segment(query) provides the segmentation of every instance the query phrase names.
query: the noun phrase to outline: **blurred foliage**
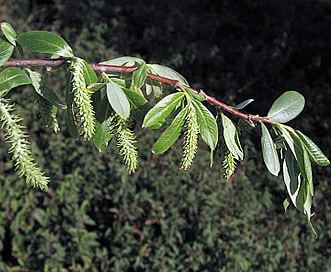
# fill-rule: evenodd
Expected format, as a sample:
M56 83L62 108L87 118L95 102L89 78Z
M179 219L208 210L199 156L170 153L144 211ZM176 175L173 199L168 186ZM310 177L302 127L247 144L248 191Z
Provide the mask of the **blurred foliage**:
M30 139L39 164L51 178L50 190L46 192L28 188L23 180L14 173L6 145L0 144L0 271L331 271L331 217L330 168L316 168L315 224L319 236L316 240L306 226L304 217L292 208L287 212L297 214L297 218L286 214L279 208L286 195L282 180L267 174L260 155L253 146L259 142L259 136L249 133L254 145L242 134L247 151L246 160L238 165L239 170L230 182L225 182L218 173L222 163L216 160L216 167L208 168L209 158L202 145L191 170L187 171L177 170L181 158L175 147L162 157L152 156L150 149L157 136L139 131L140 170L129 176L116 153L114 142L106 151L99 153L91 144L71 139L63 121L63 113L59 111L61 132L57 134L49 134L44 130L30 89L19 88L13 97L29 129ZM62 34L81 56L91 61L105 60L120 55L138 55L149 61L169 65L181 72L195 87L201 88L234 105L248 98L255 98L256 102L247 107L250 112L268 110L270 101L289 88L302 92L308 102L305 111L294 125L312 137L330 158L330 109L331 56L329 27L331 22L331 7L328 1L243 1L236 3L229 1L139 1L122 0L119 4L112 1L25 1L1 0L0 18L13 24L18 33L33 29L51 30ZM63 95L62 81L50 74L49 85Z

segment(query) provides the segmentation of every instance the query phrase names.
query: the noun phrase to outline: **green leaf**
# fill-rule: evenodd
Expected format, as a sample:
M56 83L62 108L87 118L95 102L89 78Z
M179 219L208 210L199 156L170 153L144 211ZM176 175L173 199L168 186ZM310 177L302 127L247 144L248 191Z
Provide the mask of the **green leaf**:
M51 32L45 31L40 31L36 30L34 31L30 31L22 34L18 36L17 41L21 46L27 50L34 52L43 53L47 53L54 54L58 56L70 58L74 56L72 50L63 38L56 34Z
M89 84L87 87L87 89L90 91L88 92L94 93L98 91L107 85L105 84L107 83L91 83L93 84Z
M109 142L112 138L114 134L115 128L115 124L116 124L115 120L113 116L109 116L107 119L100 123L101 122L96 121L95 129L95 133L92 137L92 139L95 145L98 149L100 151L105 150L103 149L107 148Z
M311 159L317 164L321 166L326 166L330 164L330 162L323 152L320 149L311 139L304 134L298 130L296 130L297 135L299 136L301 140L309 154Z
M85 60L83 60L83 73L86 85L93 84L98 82L98 77L94 70L91 68Z
M155 128L156 125L157 129L159 125L165 123L165 120L168 116L170 114L180 105L184 98L184 93L180 92L176 93L173 93L165 97L161 100L152 108L149 111L146 115L143 122L143 127L148 127Z
M248 99L240 103L234 107L235 109L240 110L242 109L254 101L254 99Z
M134 71L132 75L132 84L134 89L139 89L144 83L147 77L148 71L148 70L147 66L145 62L142 62L139 66L139 68Z
M284 182L285 184L290 198L295 207L296 207L302 212L304 212L303 204L302 201L297 201L297 198L300 186L302 183L302 177L295 158L292 153L288 150L285 150L284 155L283 170L283 174Z
M67 105L62 102L58 97L57 94L45 85L42 79L42 75L38 72L28 70L31 80L31 82L36 92L45 99L55 106L62 109L66 109Z
M2 22L1 25L1 27L2 31L9 42L14 46L16 46L16 41L17 35L14 29L10 24L6 22Z
M152 95L157 96L161 94L162 92L162 84L160 82L147 78L145 81L145 90L147 95L149 95L154 94Z
M213 150L216 148L218 140L218 127L215 118L211 112L199 101L195 100L192 100L192 103L195 108L197 116L197 120L199 125L199 131L202 138L209 147Z
M7 61L11 56L13 52L15 47L10 43L7 40L4 36L0 36L0 68L4 63L8 62Z
M154 106L146 115L143 122L143 127L151 127L161 122L164 122L165 118L178 106L183 99L185 95L183 92L176 92L178 93L173 93L165 97Z
M114 82L110 81L106 86L108 86L106 88L108 100L110 104L115 111L122 119L126 120L130 115L130 104L126 96L121 87L121 86Z
M302 174L304 179L308 185L312 196L314 193L313 179L312 170L310 159L308 152L305 147L304 144L300 138L292 128L284 125L281 125L277 127L281 130L283 136L284 136L286 142L290 148L291 151L298 163L300 171Z
M31 83L31 81L29 77L25 72L18 68L14 67L9 67L11 68L7 68L0 72L0 92L3 91L8 91L15 87L22 85L26 85Z
M305 100L303 96L297 92L295 91L288 91L284 93L273 103L273 104L271 108L268 113L268 118L272 121L280 123L285 123L293 119L300 114L303 109L305 104Z
M295 131L290 130L290 132L294 141L294 145L296 154L298 156L296 156L300 170L308 186L311 195L314 195L313 177L312 172L312 168L310 158L308 152L304 146L303 142L295 132Z
M187 106L183 109L182 109L174 119L170 126L166 129L156 142L153 147L152 151L157 154L161 154L168 150L171 146L179 137L183 127L186 115L188 110L188 106Z
M152 71L152 73L160 76L165 77L170 79L179 81L181 84L189 86L189 85L186 79L180 74L176 71L168 67L156 64L147 64L148 68Z
M237 128L236 127L233 123L227 116L222 113L221 113L223 129L223 134L226 145L230 152L234 155L237 160L243 160L243 151L239 141L239 137Z
M264 161L269 172L277 177L280 170L280 164L278 154L276 148L276 147L268 130L266 126L261 122L262 135L261 138L262 152Z
M101 62L100 64L105 65L109 65L126 66L133 66L137 64L135 63L139 63L140 64L144 62L142 59L134 57L128 56L124 56L122 57L116 58L114 59Z
M134 119L141 125L146 114L151 108L151 107L147 100L141 95L135 91L126 88L122 88L126 96L130 103L131 113Z
M74 105L74 94L72 91L72 85L71 83L72 79L72 75L68 80L66 84L67 88L66 89L66 99L67 107L66 122L70 133L72 137L74 137L76 140L78 137L78 133L77 124L74 112L73 103Z

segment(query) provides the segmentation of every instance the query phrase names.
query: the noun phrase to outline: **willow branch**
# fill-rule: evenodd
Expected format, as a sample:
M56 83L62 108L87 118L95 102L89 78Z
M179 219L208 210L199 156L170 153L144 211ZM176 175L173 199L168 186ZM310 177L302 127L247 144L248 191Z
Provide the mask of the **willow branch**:
M226 111L246 121L250 126L255 127L254 121L259 122L263 122L271 124L275 124L266 117L252 116L252 115L243 113L232 107L218 100L214 97L208 95L189 86L183 85L177 80L175 80L153 74L149 73L147 75L148 79L149 78L165 84L170 85L176 88L183 87L190 90L195 93L201 95L211 104L217 106ZM44 67L55 67L65 65L67 64L67 60L63 59L10 59L1 67L31 67L35 66ZM100 73L105 72L131 73L136 70L139 66L138 65L132 66L126 66L106 65L93 63L89 63L89 66L95 71Z

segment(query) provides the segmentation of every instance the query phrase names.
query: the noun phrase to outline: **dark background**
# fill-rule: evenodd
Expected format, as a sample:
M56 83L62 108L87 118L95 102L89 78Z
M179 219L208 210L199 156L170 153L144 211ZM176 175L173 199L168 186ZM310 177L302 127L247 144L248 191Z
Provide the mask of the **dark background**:
M330 189L331 167L314 169L316 189L314 201L316 214L312 219L319 235L316 240L306 226L304 216L292 208L286 215L281 206L286 193L281 177L275 178L267 174L261 158L258 135L253 132L241 135L246 152L245 161L238 164L237 174L230 183L223 180L219 172L220 162L212 169L208 169L208 156L203 145L191 170L187 172L178 170L179 155L173 150L161 157L154 157L149 152L155 137L140 132L140 168L136 174L127 176L113 145L101 155L89 144L67 138L68 133L63 122L59 135L52 135L43 129L28 88L12 96L25 117L38 161L52 178L50 193L43 193L26 187L13 171L6 145L2 145L0 167L2 220L0 231L2 266L16 266L30 270L42 267L72 271L110 269L117 271L213 271L330 271L331 200ZM304 132L315 141L330 159L331 91L331 2L327 1L133 1L95 1L1 1L0 19L11 23L19 33L33 29L53 31L63 36L74 49L75 54L93 62L102 61L123 55L138 56L151 63L159 63L172 67L184 76L192 86L199 88L233 106L248 98L256 100L245 109L251 113L264 115L278 96L286 90L297 90L306 97L305 111L289 125ZM64 77L59 80L54 73L49 79L55 90L63 93ZM21 94L26 95L26 100L22 101Z

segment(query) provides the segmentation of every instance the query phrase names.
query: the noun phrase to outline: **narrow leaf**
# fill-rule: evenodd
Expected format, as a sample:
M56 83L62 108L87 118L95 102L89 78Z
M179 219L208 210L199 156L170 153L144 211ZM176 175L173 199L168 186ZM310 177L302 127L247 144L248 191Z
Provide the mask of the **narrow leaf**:
M139 68L133 72L132 76L132 80L133 88L135 89L139 89L144 83L147 77L148 71L148 70L147 66L145 62L142 62L139 66Z
M301 140L309 154L311 159L317 164L321 166L326 166L330 164L330 162L323 152L320 149L311 139L301 132L297 130L296 131L297 135L299 136Z
M122 88L130 103L131 113L133 118L141 125L146 114L151 108L150 104L148 102L144 97L135 91L126 88Z
M78 134L77 123L75 117L73 105L74 103L74 95L72 91L72 86L71 82L72 78L70 76L66 84L67 88L66 89L66 97L67 109L66 120L67 126L72 137L73 137L76 139L78 138Z
M135 57L128 56L124 56L122 57L116 58L114 59L101 62L100 64L105 65L109 65L126 66L133 66L137 64L135 63L139 63L140 64L144 62L142 59Z
M0 68L4 63L8 62L7 61L11 56L13 52L15 47L10 43L7 40L4 36L0 36Z
M221 116L222 117L223 133L224 139L228 149L234 155L237 160L242 160L243 158L243 151L239 141L239 137L237 128L236 127L230 119L222 113Z
M156 142L153 147L152 151L157 154L161 154L168 150L171 146L179 137L183 127L186 115L188 110L188 106L185 107L185 108L180 111L171 124L163 133Z
M154 106L146 115L143 122L143 127L152 127L152 126L164 121L167 116L178 106L183 99L185 94L182 92L178 92L169 95L165 97Z
M153 71L153 75L154 74L164 77L174 80L176 80L183 84L188 86L189 85L186 79L180 74L176 71L168 67L156 64L148 64L147 66Z
M301 172L308 186L311 195L314 195L314 188L313 181L312 168L310 158L308 152L304 146L303 143L299 137L295 132L294 130L290 132L294 141L295 150L297 157L298 164Z
M26 85L31 83L31 81L29 77L25 72L18 68L14 67L10 67L5 69L0 72L0 91L8 91L15 87L22 85Z
M117 83L110 81L111 82L107 83L107 88L106 86L108 100L110 104L115 111L122 119L126 120L130 115L130 104L126 96L121 87Z
M85 60L83 60L83 73L86 85L93 84L98 82L98 77L94 70L91 68Z
M16 41L17 35L14 29L10 24L6 22L2 22L1 25L1 27L2 31L9 42L14 46L16 46Z
M73 55L72 50L63 38L56 34L51 32L35 30L36 31L30 31L22 34L18 36L17 41L21 46L27 50L34 52L54 54L58 56L71 58Z
M293 155L290 150L285 150L283 166L283 174L284 182L285 184L290 198L295 207L297 207L302 213L303 211L303 203L297 202L297 198L301 183L302 183L302 177L296 161Z
M240 110L242 109L254 101L254 99L248 99L240 103L234 107L235 109Z
M202 138L209 147L213 150L216 148L218 140L218 127L215 118L211 112L199 101L195 100L192 100L192 103L195 108L197 116L197 120L199 125L199 131Z
M42 75L38 72L33 71L29 70L29 74L31 79L31 82L36 92L45 99L55 106L62 109L66 109L67 105L62 102L58 97L57 94L45 85L42 79Z
M154 94L152 95L157 96L161 94L162 92L162 84L160 82L147 78L145 81L145 91L147 95L149 95Z
M100 151L105 150L103 149L107 148L109 142L112 138L114 134L116 121L113 116L110 116L100 123L99 121L96 121L95 132L93 136L92 135L92 139L95 145L98 149ZM109 114L105 113L106 117Z
M273 103L273 104L271 108L268 113L268 118L272 121L280 123L285 123L293 119L300 114L303 109L305 104L305 100L303 96L297 92L295 91L288 91L284 93Z
M269 172L277 177L280 170L280 164L278 154L276 150L276 147L268 130L266 126L261 122L262 135L261 138L262 152L264 161Z

